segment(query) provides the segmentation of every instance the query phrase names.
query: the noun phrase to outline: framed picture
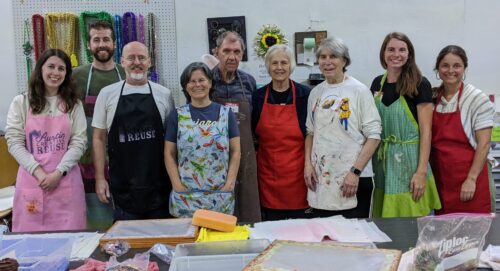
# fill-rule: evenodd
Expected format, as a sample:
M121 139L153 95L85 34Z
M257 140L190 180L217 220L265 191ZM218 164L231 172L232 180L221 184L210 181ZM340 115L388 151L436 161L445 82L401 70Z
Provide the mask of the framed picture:
M209 54L213 54L213 50L216 46L216 40L218 36L222 33L226 31L233 31L238 33L243 39L245 44L245 48L243 57L242 61L247 61L247 44L246 37L245 16L235 16L233 17L225 17L207 18L207 24L209 47Z
M327 30L323 31L316 31L300 32L296 32L294 36L295 57L297 65L304 65L309 62L306 58L307 56L304 51L304 39L309 38L315 38L315 46L313 50L313 54L315 55L317 48L321 41L327 37ZM315 58L311 61L315 63L313 64L318 64Z

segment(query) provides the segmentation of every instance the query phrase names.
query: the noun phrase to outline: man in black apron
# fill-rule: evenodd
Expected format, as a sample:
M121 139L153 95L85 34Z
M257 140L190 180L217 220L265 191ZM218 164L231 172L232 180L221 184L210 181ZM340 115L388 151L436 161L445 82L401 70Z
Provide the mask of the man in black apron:
M85 187L87 208L87 228L106 230L112 223L112 210L111 206L100 203L95 192L95 172L92 159L92 118L96 99L102 88L109 85L120 81L125 78L125 72L121 66L114 61L115 41L115 37L112 26L108 21L97 21L89 25L87 37L87 47L94 57L92 63L79 66L73 70L72 77L76 84L79 94L83 99L84 106L87 123L87 148L79 163ZM106 166L105 171L105 177L109 178Z
M214 101L229 106L235 114L238 121L241 139L241 159L240 166L235 187L235 210L234 215L237 216L239 221L246 222L256 222L261 220L260 205L258 190L256 159L251 129L251 103L252 92L256 90L256 81L252 76L238 69L239 64L243 56L244 50L244 41L238 33L231 31L223 32L217 39L214 52L220 63L213 69L214 77L215 91L213 97Z
M96 192L100 201L105 203L111 200L114 205L114 220L166 218L170 217L168 206L168 201L171 185L164 164L163 152L164 146L164 119L173 108L173 103L170 90L152 82L148 82L147 73L151 64L148 51L145 45L139 42L131 42L124 47L121 63L126 72L126 80L111 85L103 89L97 99L94 113L93 128L93 139L94 163L96 170ZM106 138L109 158L109 185L104 176L105 154L105 148Z

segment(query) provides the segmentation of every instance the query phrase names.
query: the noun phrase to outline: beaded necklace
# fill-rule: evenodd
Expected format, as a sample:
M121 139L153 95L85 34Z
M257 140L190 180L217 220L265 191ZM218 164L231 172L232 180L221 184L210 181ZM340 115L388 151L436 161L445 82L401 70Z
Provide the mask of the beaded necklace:
M150 80L157 83L159 82L159 76L156 70L156 44L155 23L155 17L153 13L148 13L147 17L148 19L148 47L150 55L151 63L150 72L149 77L150 75Z
M132 41L136 41L137 39L136 26L136 17L134 13L132 12L127 12L123 15L122 22L122 31L123 37L122 35L123 44L125 45L130 42Z
M76 54L77 36L77 15L70 13L47 13L46 19L47 37L47 41L50 48L57 48L61 49L70 56L72 67L78 66L78 59Z
M111 15L108 13L104 11L97 12L93 12L85 11L80 14L80 26L81 38L83 42L85 50L86 58L88 62L92 62L92 54L87 46L88 41L87 40L88 28L91 23L95 21L105 21L111 24L113 23L113 19Z
M122 41L121 28L122 30L121 23L121 18L119 15L115 15L114 18L114 29L116 41L115 60L116 63L120 63L120 59L121 59L123 45Z
M38 60L39 56L45 51L45 32L44 19L42 15L38 14L34 14L32 17L32 24L34 39L34 43L35 61Z
M139 37L138 41L139 41L144 44L146 44L145 41L145 28L144 17L141 13L139 16Z
M29 20L25 20L24 29L24 42L22 48L23 46L23 52L25 56L26 62L27 72L27 76L28 80L29 80L31 73L32 60L31 59L31 53L33 49L33 47L30 43L29 30Z

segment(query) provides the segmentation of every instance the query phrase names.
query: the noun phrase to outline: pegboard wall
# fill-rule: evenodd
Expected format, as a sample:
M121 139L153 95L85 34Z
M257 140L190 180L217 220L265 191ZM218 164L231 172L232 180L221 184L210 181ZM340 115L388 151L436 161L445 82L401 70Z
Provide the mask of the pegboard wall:
M30 44L34 44L31 22L32 14L40 14L44 16L49 12L68 12L73 13L79 17L82 12L87 11L94 12L105 11L109 13L113 16L118 14L122 17L125 12L133 12L138 18L139 14L145 16L146 36L147 39L147 14L152 12L155 16L156 46L156 66L160 79L159 83L172 90L175 102L179 105L180 91L177 67L176 29L175 20L175 11L174 0L115 0L111 1L95 0L11 0L13 10L15 43L16 53L16 69L18 88L18 93L24 92L27 88L27 76L25 55L23 54L24 32L24 22L28 18L30 29ZM79 65L89 63L84 56L86 46L83 42L80 35L79 41L78 54ZM33 52L32 57L32 69L35 65Z

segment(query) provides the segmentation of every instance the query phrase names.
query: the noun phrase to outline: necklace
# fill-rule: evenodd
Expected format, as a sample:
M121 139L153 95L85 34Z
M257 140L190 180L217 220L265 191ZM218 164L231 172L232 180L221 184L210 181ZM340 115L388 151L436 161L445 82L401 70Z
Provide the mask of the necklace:
M145 44L145 32L144 17L141 13L139 16L139 26L138 24L139 30L139 37L138 41L144 44Z
M115 27L114 29L116 41L115 59L115 63L120 63L120 60L122 52L122 37L120 29L121 30L122 29L121 24L121 18L119 15L115 15L114 18L115 25L113 26Z
M77 37L76 32L77 28L77 15L70 13L47 13L46 19L47 37L47 41L50 48L58 48L63 50L70 57L71 61L72 67L78 66L78 61L76 53L76 43Z
M159 76L156 70L156 44L155 23L155 17L153 13L148 13L147 17L148 19L148 34L149 38L148 43L148 47L150 55L151 62L150 73L150 80L157 83L159 82Z
M84 45L86 58L88 62L92 62L92 54L87 46L86 47L88 40L87 42L88 27L92 22L97 21L105 21L111 24L113 23L113 19L111 15L107 12L102 11L100 12L92 12L86 11L81 13L80 18L80 26L81 38L83 42Z
M136 26L136 17L134 13L132 12L127 12L123 15L122 22L122 29L123 38L122 36L123 44L125 45L130 42L132 41L136 41L137 39Z
M31 53L33 49L33 47L30 43L29 30L29 20L25 20L24 29L24 42L22 48L23 46L23 52L25 56L26 62L27 72L27 76L28 80L29 80L31 73L32 60L31 59Z
M34 44L35 60L38 60L39 56L45 51L45 35L44 18L42 15L38 14L34 14L32 17L32 24L34 39Z

